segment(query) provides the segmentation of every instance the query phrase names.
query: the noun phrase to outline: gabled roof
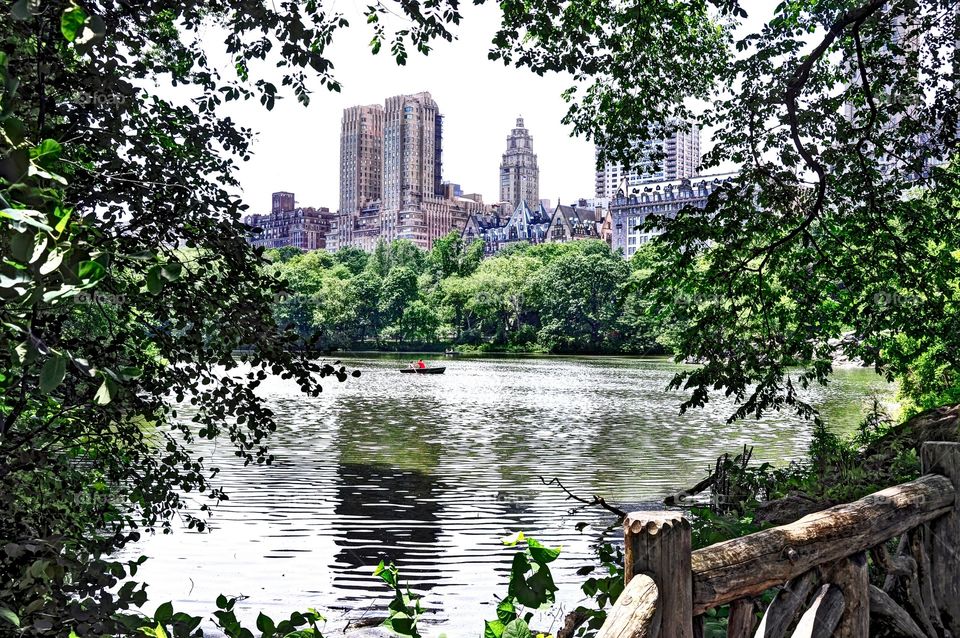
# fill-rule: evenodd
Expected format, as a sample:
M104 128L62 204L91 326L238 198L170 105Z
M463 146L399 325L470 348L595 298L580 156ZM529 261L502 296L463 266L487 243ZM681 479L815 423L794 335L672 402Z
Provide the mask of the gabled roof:
M568 223L575 224L586 224L596 222L596 214L594 210L572 206L558 205L555 214L561 214Z

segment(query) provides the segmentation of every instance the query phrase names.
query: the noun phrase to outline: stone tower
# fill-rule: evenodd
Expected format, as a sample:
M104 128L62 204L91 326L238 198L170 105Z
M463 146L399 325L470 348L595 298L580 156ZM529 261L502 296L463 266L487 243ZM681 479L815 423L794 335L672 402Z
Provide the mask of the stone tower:
M522 201L526 202L532 212L539 208L539 172L537 162L537 157L532 148L532 138L525 127L523 118L518 116L516 124L507 139L507 149L502 158L500 169L500 201L508 202L515 207Z

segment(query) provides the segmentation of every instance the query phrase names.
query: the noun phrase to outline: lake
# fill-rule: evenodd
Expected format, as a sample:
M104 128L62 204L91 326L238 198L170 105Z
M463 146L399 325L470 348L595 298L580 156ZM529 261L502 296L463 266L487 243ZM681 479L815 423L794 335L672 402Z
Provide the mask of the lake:
M239 607L251 624L259 609L275 617L314 606L328 617L330 634L344 627L347 618L379 617L390 596L371 572L380 559L392 560L428 610L421 627L424 635L482 636L484 619L495 617L495 597L504 595L513 548L505 547L499 539L519 530L563 551L553 570L558 586L558 616L582 600L576 569L593 562L590 547L613 518L598 510L569 513L574 505L558 487L544 485L539 477L560 479L569 490L586 498L596 493L626 510L657 508L663 495L691 486L706 476L718 455L754 445L754 461L784 464L805 454L813 425L786 413L727 425L731 404L722 400L681 416L677 408L684 394L664 391L670 377L682 367L667 360L614 357L461 357L448 359L446 375L398 374L399 357L365 355L343 360L363 374L342 384L331 379L319 398L303 397L292 383L274 377L261 386L280 425L272 443L274 465L242 467L226 443L198 445L198 452L223 470L217 478L231 498L216 510L209 533L186 532L146 537L131 550L150 557L137 577L149 583L151 607L171 599L176 609L210 617L217 594L249 596ZM889 401L894 390L868 369L839 370L830 384L807 393L834 431L851 432L856 426L872 393ZM581 520L589 525L581 532L574 527Z

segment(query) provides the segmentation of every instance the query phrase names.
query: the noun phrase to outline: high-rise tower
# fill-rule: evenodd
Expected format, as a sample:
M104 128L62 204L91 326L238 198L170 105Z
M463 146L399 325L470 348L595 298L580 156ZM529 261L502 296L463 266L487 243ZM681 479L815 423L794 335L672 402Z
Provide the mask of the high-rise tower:
M427 91L415 94L390 97L386 101L384 118L383 165L383 209L388 210L398 210L418 206L424 198L439 195L441 190L442 119L436 103Z
M503 154L500 169L500 201L508 202L514 207L524 200L531 210L537 210L539 203L539 172L537 164L537 157L532 148L532 138L524 125L523 117L517 117L516 126L511 132L507 139L507 151Z
M656 162L650 161L643 162L639 167L627 170L620 164L608 162L603 168L596 170L596 198L613 198L624 183L629 187L650 182L674 180L694 177L699 174L700 154L700 128L695 122L678 127L669 135L659 140L645 141L640 144L647 155L659 154L660 158Z
M407 239L424 249L430 249L434 240L454 230L462 230L470 213L483 210L482 200L456 194L455 189L442 186L442 118L437 105L428 92L388 97L384 107L353 107L344 111L341 165L341 211L331 225L331 239L328 244L332 251L350 245L372 251L379 240ZM379 183L362 181L379 175Z
M349 107L343 111L340 156L340 213L352 213L381 198L381 190L383 159L383 131L384 109L379 105Z

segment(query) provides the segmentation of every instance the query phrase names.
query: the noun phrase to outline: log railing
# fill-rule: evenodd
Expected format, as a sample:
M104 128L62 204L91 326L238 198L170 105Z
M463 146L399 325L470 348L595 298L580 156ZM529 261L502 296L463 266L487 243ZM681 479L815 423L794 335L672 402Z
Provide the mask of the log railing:
M717 544L691 552L691 524L678 511L643 511L629 514L624 521L626 586L600 631L597 638L697 638L703 634L704 612L729 604L727 635L731 638L831 637L866 638L871 634L871 621L884 624L892 634L920 638L960 637L960 443L933 442L924 444L921 453L924 475L917 480L883 490L858 500L813 513L795 522ZM775 588L777 593L758 621L757 604L762 593Z

